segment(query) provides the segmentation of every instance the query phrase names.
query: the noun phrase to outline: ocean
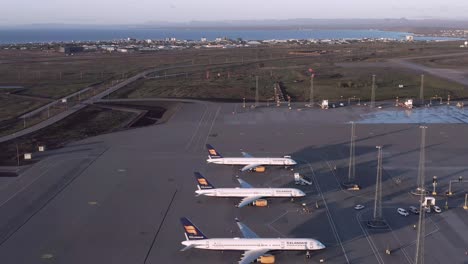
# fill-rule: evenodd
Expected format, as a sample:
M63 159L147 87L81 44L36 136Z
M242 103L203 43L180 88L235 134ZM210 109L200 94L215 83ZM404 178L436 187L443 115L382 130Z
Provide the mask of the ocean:
M220 37L227 37L232 39L241 38L245 40L291 39L353 39L372 38L403 39L412 33L374 30L232 30L174 29L112 29L108 28L104 29L80 29L74 28L72 29L0 29L0 44L27 43L65 42L78 41L98 41L115 40L128 38L145 39L162 39L174 37L183 40L200 40L203 36L210 40ZM451 38L435 37L415 37L415 40L451 40Z

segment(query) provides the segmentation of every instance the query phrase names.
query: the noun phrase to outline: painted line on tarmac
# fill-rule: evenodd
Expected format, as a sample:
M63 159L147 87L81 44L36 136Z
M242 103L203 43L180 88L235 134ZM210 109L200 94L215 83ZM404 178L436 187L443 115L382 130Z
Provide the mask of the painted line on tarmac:
M7 200L0 204L0 208L12 199L17 195L22 192L38 180L50 170L53 166L57 165L58 162L54 162L53 165L44 166L48 168L32 181L25 186L23 187L8 198ZM61 160L60 162L62 162Z
M157 230L152 242L148 251L146 255L143 263L146 263L153 248L156 242L156 240L161 229L164 223L168 213L170 209L178 191L178 189L175 189L174 193L168 206L161 222Z
M11 181L5 185L4 185L0 188L0 192L1 191L7 188L11 185L15 183L21 183L21 181L25 180L28 178L24 175L28 173L28 171L24 172L26 173L18 174L18 177L15 178L15 180ZM46 171L50 169L51 165L46 163L46 162L41 163L37 169L37 170L41 170L45 168L46 168ZM29 168L30 169L34 167Z
M397 236L394 231L391 227L390 224L387 223L388 226L391 231L392 234L396 241L400 244L400 248L402 251L405 257L409 264L412 264L412 262L410 258L405 250L406 249L402 246L402 242L401 241Z
M91 166L93 165L95 161L105 153L107 152L108 148L105 148L100 154L95 156L96 157L92 157L92 159L79 173L70 179L62 186L48 199L22 223L9 234L7 233L6 237L1 241L0 242L0 246L1 246L6 242L19 230L28 223L31 219L48 205L52 201L60 194L80 176ZM0 205L0 207L4 205L7 201ZM12 196L9 200L13 198L15 196ZM31 183L27 186L29 186L33 183ZM44 172L41 176L45 174ZM19 193L18 191L15 195ZM35 182L37 179L33 181ZM59 161L62 162L64 161Z
M336 240L340 245L347 263L349 264L350 262L340 238L334 222L325 198L322 193L317 179L314 171L312 167L309 162L306 162L308 165L312 173L312 177L314 182L315 182L318 193L322 199L326 209L326 213L329 220L330 224L331 227Z
M214 117L211 125L205 140L204 145L206 145L208 141L208 139L210 135L217 118L218 115L221 109L221 106L218 106L218 108ZM201 147L204 148L204 146Z
M190 146L193 151L200 152L196 149L198 149L203 140L205 136L205 133L202 131L205 129L209 126L210 120L212 119L212 115L214 115L214 112L209 110L200 127L200 129L194 139L194 140Z
M198 124L197 127L192 135L192 136L189 141L186 145L185 150L189 149L191 144L194 139L195 135L197 134L199 129L200 129L201 124L207 112L207 110L208 110L206 105L204 104L205 109L201 118L200 119Z
M384 262L379 253L376 246L372 240L372 239L366 229L362 226L362 222L361 215L363 211L360 211L356 216L356 218L362 231L370 246L376 258L379 263L384 263Z

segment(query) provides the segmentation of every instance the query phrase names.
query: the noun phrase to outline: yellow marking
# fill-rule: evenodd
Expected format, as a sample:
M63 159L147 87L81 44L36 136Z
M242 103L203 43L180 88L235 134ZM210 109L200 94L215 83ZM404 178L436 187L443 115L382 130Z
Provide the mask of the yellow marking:
M185 229L188 234L197 235L198 235L197 231L194 226L184 226Z
M209 149L210 156L211 155L217 155L216 151L213 149Z
M205 180L207 179L202 178L198 178L198 183L201 185L208 185L207 181Z

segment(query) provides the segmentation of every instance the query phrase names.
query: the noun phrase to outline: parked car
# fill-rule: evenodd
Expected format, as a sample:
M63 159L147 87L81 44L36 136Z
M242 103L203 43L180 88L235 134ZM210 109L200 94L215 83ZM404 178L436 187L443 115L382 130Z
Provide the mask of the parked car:
M419 209L414 206L410 206L409 209L409 211L415 214L419 214Z
M398 214L399 214L403 216L408 216L409 214L406 210L402 208L398 208L397 210Z
M355 206L354 209L359 210L363 209L365 206L359 204Z
M442 212L440 207L438 206L433 206L434 211L437 213L441 213Z

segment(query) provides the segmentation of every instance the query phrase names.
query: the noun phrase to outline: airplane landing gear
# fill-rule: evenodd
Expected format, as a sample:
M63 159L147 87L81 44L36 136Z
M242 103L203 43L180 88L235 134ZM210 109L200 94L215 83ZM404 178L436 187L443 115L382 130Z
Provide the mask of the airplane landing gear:
M310 251L306 251L306 258L308 259L312 258L311 257Z

